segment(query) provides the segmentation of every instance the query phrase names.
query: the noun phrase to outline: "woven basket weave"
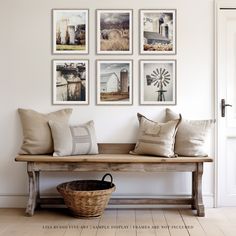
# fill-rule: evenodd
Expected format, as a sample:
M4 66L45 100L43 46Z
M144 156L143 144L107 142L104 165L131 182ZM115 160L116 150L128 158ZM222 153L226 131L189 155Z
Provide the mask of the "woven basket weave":
M108 203L108 202L113 191L115 191L115 186L113 183L113 177L109 174L105 174L101 180L82 180L74 181L63 183L57 186L57 190L63 197L66 205L70 210L75 217L96 217L101 216ZM110 176L112 182L103 181L108 176Z

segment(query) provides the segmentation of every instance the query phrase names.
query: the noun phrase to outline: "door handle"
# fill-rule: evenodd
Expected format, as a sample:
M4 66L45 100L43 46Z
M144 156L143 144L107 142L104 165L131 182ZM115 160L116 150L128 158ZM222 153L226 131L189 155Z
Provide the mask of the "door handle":
M225 109L227 106L232 107L232 105L231 104L227 104L225 103L225 99L221 99L221 117L225 117Z

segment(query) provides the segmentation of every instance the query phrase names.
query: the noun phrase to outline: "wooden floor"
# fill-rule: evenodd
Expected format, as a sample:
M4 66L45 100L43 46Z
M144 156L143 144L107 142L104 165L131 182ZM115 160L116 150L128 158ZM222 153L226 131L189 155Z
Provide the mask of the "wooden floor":
M79 219L71 217L66 209L38 209L33 217L28 217L24 216L24 209L0 209L0 236L35 236L39 235L72 236L157 236L178 235L183 236L187 235L196 236L206 235L213 236L236 236L236 208L219 208L215 209L206 209L206 217L196 217L191 210L183 209L176 210L166 209L134 209L136 210L112 209L106 210L104 214L101 218L91 219Z

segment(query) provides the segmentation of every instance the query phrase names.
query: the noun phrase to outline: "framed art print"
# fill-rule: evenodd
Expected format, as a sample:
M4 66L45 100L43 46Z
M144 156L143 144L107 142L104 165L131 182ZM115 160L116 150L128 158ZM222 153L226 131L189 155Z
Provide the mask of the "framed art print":
M97 10L96 12L97 42L97 54L132 54L132 10Z
M88 79L88 60L53 60L53 104L61 104L65 105L68 104L72 105L79 104L88 104L89 91L88 84L89 86Z
M132 105L133 86L132 81L132 60L97 60L97 105Z
M176 54L176 10L168 10L160 9L156 10L140 10L140 54Z
M89 11L85 9L64 9L66 10L60 9L54 9L53 12L53 54L88 54L88 41L89 43L88 36L88 23Z
M176 60L141 60L140 63L140 104L147 105L175 105L176 103Z

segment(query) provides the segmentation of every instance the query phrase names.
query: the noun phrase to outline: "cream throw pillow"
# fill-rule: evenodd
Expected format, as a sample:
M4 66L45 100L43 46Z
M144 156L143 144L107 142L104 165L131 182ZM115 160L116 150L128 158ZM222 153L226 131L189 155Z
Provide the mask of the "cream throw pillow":
M179 127L176 135L175 148L175 153L179 155L180 156L208 156L206 149L206 141L210 130L213 126L215 122L215 120L187 120L183 119ZM171 110L167 108L166 111L166 121L170 121L171 120L176 119L180 116Z
M53 112L46 114L39 113L33 110L23 109L18 109L22 125L23 131L23 143L20 150L19 154L46 154L53 153L53 145L51 133L48 123L49 120L57 121L63 123L68 123L69 118L72 112L72 109L64 109Z
M86 124L74 126L69 126L68 124L51 121L49 121L49 125L51 129L53 138L54 146L54 151L53 156L69 156L73 155L92 154L98 154L98 146L96 141L96 137L94 125L94 122L92 121L87 122Z
M135 148L131 153L132 154L140 154L169 157L173 157L174 155L174 143L175 139L176 131L181 120L180 118L175 120L174 120L164 123L155 122L146 118L146 117L138 113L139 127L138 137L137 142Z

